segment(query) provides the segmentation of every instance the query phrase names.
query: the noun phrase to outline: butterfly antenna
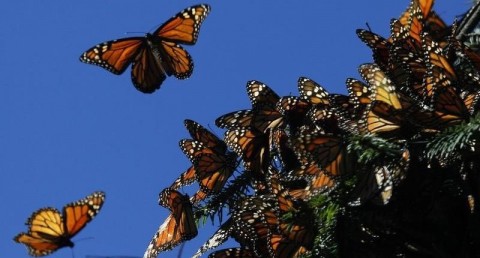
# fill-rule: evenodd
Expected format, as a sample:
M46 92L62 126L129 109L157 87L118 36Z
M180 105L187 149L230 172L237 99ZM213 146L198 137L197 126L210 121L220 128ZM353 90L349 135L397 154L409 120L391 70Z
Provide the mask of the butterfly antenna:
M183 250L186 243L187 242L183 242L180 247L180 248L178 252L177 258L181 258L182 256Z
M148 31L151 32L155 30L153 29L156 29L160 27L161 25L162 27L162 23L158 23L160 24L156 24L156 25L151 27Z
M75 240L75 243L86 240L90 240L95 238L93 237L84 237L86 238L82 238Z
M130 34L145 34L145 32L126 32L124 33L125 35Z
M370 33L371 31L372 33L372 30L368 22L365 23Z
M207 125L207 126L214 135L220 139L223 140L221 136L220 138L216 133L215 131L210 124L209 122Z
M72 257L73 258L75 258L74 250L73 246L71 249Z

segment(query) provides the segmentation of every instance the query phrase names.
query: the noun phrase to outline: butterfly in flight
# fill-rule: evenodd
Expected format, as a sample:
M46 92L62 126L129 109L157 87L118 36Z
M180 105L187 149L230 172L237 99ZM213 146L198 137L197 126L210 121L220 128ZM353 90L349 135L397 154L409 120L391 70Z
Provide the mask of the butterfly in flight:
M132 82L137 89L144 93L152 93L159 88L166 77L172 75L179 79L185 79L190 77L194 67L192 58L186 50L178 44L194 45L197 40L201 24L210 11L210 6L203 4L190 7L182 11L163 24L151 34L147 33L144 37L131 37L108 41L96 45L85 52L80 57L80 61L85 63L97 65L117 75L122 74L130 64L132 64L131 73Z
M25 244L27 247L31 256L44 256L50 254L63 247L73 247L74 243L70 240L88 224L99 212L105 200L105 192L95 192L81 200L65 205L61 214L57 209L49 207L39 209L33 213L26 223L29 227L28 233L20 233L14 239L16 242Z

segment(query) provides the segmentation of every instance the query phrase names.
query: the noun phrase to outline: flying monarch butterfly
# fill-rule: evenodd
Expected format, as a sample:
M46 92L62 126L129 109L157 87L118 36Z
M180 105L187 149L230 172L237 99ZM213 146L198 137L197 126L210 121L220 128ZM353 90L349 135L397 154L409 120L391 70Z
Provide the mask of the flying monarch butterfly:
M182 194L175 190L173 190L166 188L160 195L160 204L169 209L171 213L160 227L149 244L145 253L144 254L144 258L156 258L160 252L171 249L177 245L196 236L198 233L194 217L191 203L189 200L188 196Z
M101 43L91 48L82 54L80 58L81 62L97 65L115 74L122 74L131 63L132 69L131 75L134 86L140 91L144 93L152 93L158 89L167 76L173 75L179 79L186 79L192 74L193 68L193 60L187 51L182 48L179 44L193 45L197 40L201 24L210 11L210 6L203 4L190 7L182 11L163 24L151 34L147 33L145 37L131 37L114 40Z
M103 205L106 195L102 192L94 192L83 199L65 205L61 214L57 209L49 207L41 209L33 213L26 223L29 227L28 233L20 233L13 240L26 245L30 255L35 256L44 256L50 254L59 249L65 247L73 247L74 243L70 240L85 227L98 213Z

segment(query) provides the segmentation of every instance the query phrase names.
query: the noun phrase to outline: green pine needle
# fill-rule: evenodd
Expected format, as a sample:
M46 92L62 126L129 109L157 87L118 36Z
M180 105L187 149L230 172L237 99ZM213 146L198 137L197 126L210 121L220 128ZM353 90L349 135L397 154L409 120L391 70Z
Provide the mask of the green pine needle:
M432 141L427 144L427 158L432 159L445 160L452 159L459 156L460 152L469 150L470 148L474 147L474 143L479 142L480 132L480 114L477 114L467 122L462 123L448 128L435 137Z

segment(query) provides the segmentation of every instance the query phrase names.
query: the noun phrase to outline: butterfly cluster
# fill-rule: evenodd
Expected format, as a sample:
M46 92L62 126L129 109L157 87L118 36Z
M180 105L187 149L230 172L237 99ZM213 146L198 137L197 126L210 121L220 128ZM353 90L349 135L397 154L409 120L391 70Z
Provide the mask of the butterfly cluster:
M311 78L299 77L297 85L298 95L280 96L265 83L255 80L247 82L246 89L251 107L222 115L215 120L215 126L225 130L223 139L195 121L188 119L184 123L190 138L180 140L179 147L189 161L187 168L167 187L159 193L158 204L169 211L169 215L156 231L145 252L144 258L152 258L197 236L199 220L207 218L218 219L220 226L214 234L192 257L198 257L232 238L238 243L237 247L213 251L208 257L264 257L281 258L306 256L315 257L477 257L480 253L480 227L475 223L465 223L479 219L475 202L480 196L478 149L476 145L480 136L480 54L461 39L464 23L448 25L432 10L434 0L411 0L407 10L398 18L390 21L391 33L387 38L365 29L357 30L358 37L373 51L373 62L359 65L359 78L346 79L347 94L331 93ZM196 43L200 27L211 8L206 4L187 8L144 37L132 37L109 41L94 46L81 55L80 61L99 66L115 74L121 74L131 65L132 82L140 92L153 93L169 75L185 80L193 73L193 60L180 44L192 45ZM26 245L31 256L45 256L63 247L74 247L71 239L93 219L102 207L105 197L104 192L95 192L82 200L66 205L61 213L53 208L44 208L34 212L27 222L29 232L18 234L13 240ZM190 197L183 189L197 185ZM445 243L444 235L460 236Z
M432 143L455 128L478 122L480 87L480 55L457 38L456 23L449 27L432 9L434 0L412 0L408 8L399 18L391 21L391 34L385 38L369 30L357 29L358 37L372 50L374 62L359 65L360 78L350 78L346 80L347 95L330 93L318 83L306 77L298 78L298 95L280 96L266 84L255 80L247 82L246 89L251 107L225 114L214 120L217 126L225 130L223 140L193 120L186 120L185 125L191 137L180 141L180 147L192 164L172 184L160 193L160 204L170 210L171 214L158 230L148 247L144 257L151 258L195 236L197 232L195 221L201 218L219 216L221 223L218 230L193 256L198 257L233 237L240 247L214 251L208 257L296 257L304 255L325 256L325 250L331 250L336 240L347 251L343 256L358 255L357 251L364 252L365 257L388 257L412 253L437 256L438 246L430 247L421 245L433 235L417 236L420 227L408 228L407 223L421 225L435 208L427 200L440 191L432 179L440 180L435 173L448 174L450 187L461 212L474 213L478 189L467 191L462 185L473 183L468 178L477 173L479 164L475 160L475 141L465 141L460 149L461 155L444 158L431 158L427 154ZM190 198L178 192L180 188L194 183L198 184L198 190ZM383 245L385 252L378 251L377 256L370 252ZM338 233L327 232L332 225L337 225ZM418 240L407 242L408 236ZM458 167L462 168L459 176Z

